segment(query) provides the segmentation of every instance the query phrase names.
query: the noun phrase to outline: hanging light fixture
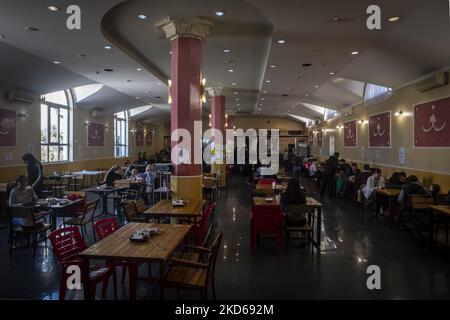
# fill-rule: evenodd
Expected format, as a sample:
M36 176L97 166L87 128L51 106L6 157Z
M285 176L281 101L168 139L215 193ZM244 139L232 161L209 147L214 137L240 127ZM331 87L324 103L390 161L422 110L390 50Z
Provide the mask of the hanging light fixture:
M200 91L201 95L201 99L202 103L206 103L206 80L204 77L201 82Z
M172 102L172 98L171 94L172 82L170 78L168 81L168 104L171 104Z

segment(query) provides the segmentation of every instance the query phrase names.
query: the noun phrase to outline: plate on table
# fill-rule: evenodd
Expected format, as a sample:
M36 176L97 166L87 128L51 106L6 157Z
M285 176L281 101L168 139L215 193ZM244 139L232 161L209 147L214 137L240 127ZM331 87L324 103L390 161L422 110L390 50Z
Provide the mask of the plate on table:
M181 207L185 205L186 205L187 201L183 200L175 200L173 201L172 202L172 206L177 207Z
M151 238L147 235L139 234L133 234L129 239L133 242L139 242L144 243L142 242L146 242Z
M270 197L272 198L265 198L265 201L268 202L273 202L274 200L274 198Z

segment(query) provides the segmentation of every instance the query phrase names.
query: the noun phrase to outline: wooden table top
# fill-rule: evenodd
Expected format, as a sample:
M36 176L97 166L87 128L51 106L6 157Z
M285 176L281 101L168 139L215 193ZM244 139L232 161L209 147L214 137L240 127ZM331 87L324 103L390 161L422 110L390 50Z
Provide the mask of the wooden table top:
M97 259L111 259L126 260L143 261L166 262L188 234L191 228L191 225L159 224L129 223L112 234L96 243L81 253L81 256ZM142 229L150 228L155 227L160 228L161 233L152 237L149 241L142 243L134 242L129 239L137 230Z
M399 195L401 191L400 189L393 189L385 188L383 189L375 189L373 190L377 193L391 197L395 197L399 196Z
M433 210L442 214L450 216L450 206L446 205L432 205L428 207Z
M276 202L276 198L274 197L253 197L253 203L256 205L265 205L269 206L274 205L280 205L280 202ZM317 208L321 208L322 206L322 204L318 201L315 199L311 197L307 197L306 200L306 205L311 206ZM273 201L266 201L266 198L273 198Z
M254 205L263 206L275 206L280 205L280 202L277 202L275 197L253 197L253 201ZM273 199L273 201L266 201L266 199L270 199L269 198Z
M202 216L202 210L205 204L206 204L206 200L188 200L188 203L186 205L178 207L172 205L172 200L168 199L165 199L160 201L145 211L144 214L152 216L158 216L179 217L183 217Z

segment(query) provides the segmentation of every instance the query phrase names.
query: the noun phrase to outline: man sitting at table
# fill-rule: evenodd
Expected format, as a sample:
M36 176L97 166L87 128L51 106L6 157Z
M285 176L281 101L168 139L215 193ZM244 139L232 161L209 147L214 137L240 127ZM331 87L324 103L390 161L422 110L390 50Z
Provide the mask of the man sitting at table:
M375 169L372 169L372 174L368 179L366 184L363 190L364 197L369 200L374 200L375 194L374 190L377 189L381 189L385 188L385 182L382 176L381 175L381 170L377 168L373 168Z
M430 195L431 195L429 191L421 184L417 176L413 175L412 175L407 178L406 183L402 189L398 197L398 200L401 205L406 206L409 195L417 194Z
M344 184L344 188L343 191L344 197L348 199L352 199L356 197L356 193L360 186L361 182L361 172L358 168L357 164L352 162L351 166L351 170L349 171L345 174L346 180Z

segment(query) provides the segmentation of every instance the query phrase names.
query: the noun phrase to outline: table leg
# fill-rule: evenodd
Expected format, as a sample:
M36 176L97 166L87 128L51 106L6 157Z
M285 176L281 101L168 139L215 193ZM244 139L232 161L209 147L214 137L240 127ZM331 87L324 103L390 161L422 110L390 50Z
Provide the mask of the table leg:
M433 250L434 246L434 209L431 213L430 211L430 228L429 232L430 242L430 246Z
M389 201L388 207L389 206L388 212L389 216L389 226L392 227L394 219L394 213L395 213L393 197L389 197L388 201Z
M316 243L316 247L317 253L320 253L321 249L321 224L322 214L321 209L319 206L317 209L316 207L317 213L317 224Z
M107 205L107 194L105 193L103 193L102 196L103 213L104 214L108 214Z
M160 300L165 300L164 284L165 270L165 262L161 260L159 268L160 270Z
M128 263L129 273L129 296L130 300L136 300L137 292L137 288L138 268L138 264L135 262L130 262Z
M87 300L94 300L95 296L93 289L92 287L91 289L90 275L90 271L89 273L90 267L90 262L89 258L85 257L83 258L82 271L81 269L82 274L82 278L84 293L84 299Z

